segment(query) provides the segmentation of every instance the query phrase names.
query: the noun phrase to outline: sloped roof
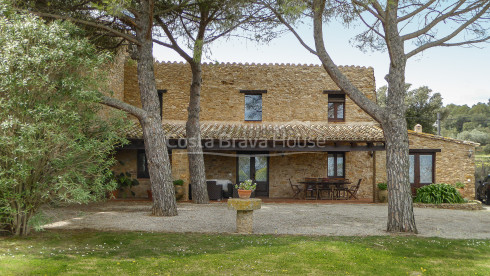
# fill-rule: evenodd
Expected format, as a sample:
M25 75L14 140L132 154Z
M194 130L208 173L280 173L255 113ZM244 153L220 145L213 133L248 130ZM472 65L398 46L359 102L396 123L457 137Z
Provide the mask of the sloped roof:
M408 134L410 135L414 135L427 138L436 140L440 140L450 142L469 145L477 147L481 145L480 144L475 142L462 140L452 138L448 137L438 136L433 134L425 133L422 132L422 133L411 130L408 130Z
M294 123L244 123L222 122L201 122L201 139L220 139L243 140L255 139L258 140L309 140L361 142L380 142L384 141L383 130L379 127L372 124L316 124ZM185 138L185 122L178 121L168 122L163 121L162 125L168 139L172 139ZM139 124L135 124L128 134L128 138L133 139L138 139L142 138L142 130Z

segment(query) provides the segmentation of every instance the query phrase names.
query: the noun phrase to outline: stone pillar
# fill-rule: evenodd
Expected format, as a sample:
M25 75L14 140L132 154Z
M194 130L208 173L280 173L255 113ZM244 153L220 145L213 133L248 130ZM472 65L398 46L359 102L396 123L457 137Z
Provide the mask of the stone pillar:
M189 166L187 150L185 149L172 149L172 176L174 180L179 179L184 180L184 195L183 200L188 200L189 183L190 181Z
M253 211L261 208L261 199L252 198L254 199L249 199L230 198L228 201L228 209L237 210L236 221L236 233L247 234L253 233Z

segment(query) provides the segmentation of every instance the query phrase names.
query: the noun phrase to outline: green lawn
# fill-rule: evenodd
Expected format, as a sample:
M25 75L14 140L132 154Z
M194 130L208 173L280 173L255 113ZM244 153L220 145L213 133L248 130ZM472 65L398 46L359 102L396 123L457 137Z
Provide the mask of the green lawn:
M363 275L490 275L490 240L451 240L435 238L400 237L321 237L254 235L247 236L235 235L174 234L127 232L111 232L77 231L67 232L49 231L22 238L0 237L0 275L34 274L38 275L75 274L121 275L170 275L261 274Z

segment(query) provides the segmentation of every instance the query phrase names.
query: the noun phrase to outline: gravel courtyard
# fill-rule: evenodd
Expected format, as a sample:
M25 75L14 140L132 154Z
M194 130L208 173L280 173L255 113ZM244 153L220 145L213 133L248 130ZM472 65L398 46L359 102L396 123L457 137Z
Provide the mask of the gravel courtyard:
M48 229L86 229L124 231L224 233L233 233L235 229L235 211L227 209L226 203L213 203L205 205L199 205L188 203L178 203L178 209L179 215L174 217L155 217L150 215L151 202L124 202L110 201L102 203L54 208L50 207L43 210L51 222L44 227ZM291 234L314 235L346 236L389 235L385 230L387 221L387 204L295 204L265 203L260 210L254 211L254 232L261 234ZM450 210L425 208L414 208L417 225L419 232L418 236L450 238L490 238L490 207L484 210L476 211Z

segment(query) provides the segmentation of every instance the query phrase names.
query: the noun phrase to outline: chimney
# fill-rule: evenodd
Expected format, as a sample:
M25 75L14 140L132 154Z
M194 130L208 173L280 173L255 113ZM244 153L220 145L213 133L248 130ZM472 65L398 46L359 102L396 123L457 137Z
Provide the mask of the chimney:
M418 133L422 133L422 126L420 124L416 124L414 128L414 131Z

